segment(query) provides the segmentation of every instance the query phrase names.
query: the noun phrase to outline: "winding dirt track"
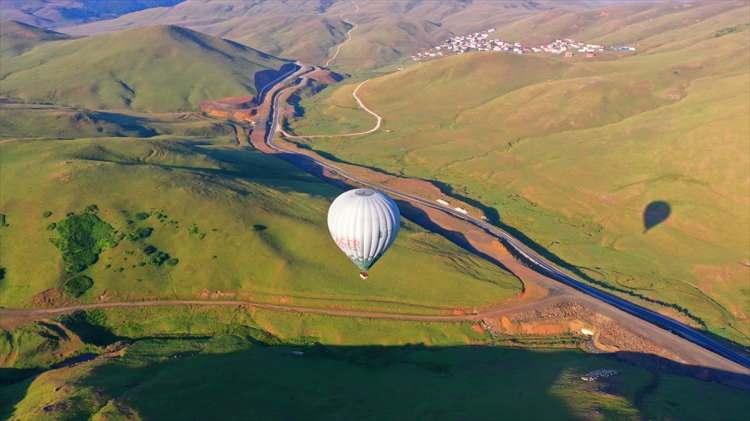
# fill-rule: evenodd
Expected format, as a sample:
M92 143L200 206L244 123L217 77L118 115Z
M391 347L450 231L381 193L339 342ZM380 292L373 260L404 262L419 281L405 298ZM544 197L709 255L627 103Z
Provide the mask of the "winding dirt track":
M333 55L325 62L324 66L329 67L333 61L335 61L339 54L342 47L346 42L351 41L352 37L351 36L351 32L355 29L357 25L352 22L344 22L349 23L352 25L348 31L347 30L346 38L343 42L338 44L335 50ZM352 2L355 9L355 13L359 13L359 7L356 2ZM340 16L343 21L343 12Z
M564 301L565 297L550 297L541 301L507 306L501 304L470 314L439 314L431 315L402 312L376 311L326 308L318 307L289 305L247 300L153 300L118 302L107 302L73 305L64 307L25 309L6 309L0 308L0 316L14 317L20 319L35 319L60 315L82 310L122 308L164 307L187 306L227 306L234 307L241 306L287 312L346 317L408 321L443 322L454 322L475 321L530 309L542 303L546 305Z
M366 106L357 94L360 88L366 84L371 79L368 79L358 84L351 94L360 108L371 115L376 119L376 124L370 129L365 131L330 135L293 135L287 132L281 127L279 129L280 133L284 135L285 137L295 139L326 138L347 137L351 137L365 135L375 132L380 128L383 120L382 116L381 116L371 109Z

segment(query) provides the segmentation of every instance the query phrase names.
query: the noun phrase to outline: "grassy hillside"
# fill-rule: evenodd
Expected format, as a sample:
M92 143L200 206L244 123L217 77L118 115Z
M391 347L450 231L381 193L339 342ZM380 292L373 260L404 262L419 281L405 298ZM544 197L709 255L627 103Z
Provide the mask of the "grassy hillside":
M499 223L524 231L539 247L560 257L575 271L593 281L601 280L624 293L685 307L696 323L704 323L710 331L749 345L750 291L747 287L750 240L750 219L745 211L750 205L749 156L750 62L747 27L749 10L747 6L651 36L653 50L617 60L587 61L494 54L471 54L410 66L406 70L372 80L359 91L365 103L384 117L383 131L361 139L315 139L315 147L352 161L448 183L457 193L476 199L498 211ZM297 133L339 132L337 110L354 106L344 99L352 89L346 85L336 92L302 102L303 108L313 110L308 119L290 123ZM650 202L660 200L670 203L671 215L665 223L644 233L643 211ZM367 116L357 119L360 128L372 125Z
M744 1L683 2L573 1L561 0L519 1L402 0L366 1L337 0L327 1L308 0L293 2L274 0L251 2L188 0L173 7L150 9L124 15L114 19L65 28L67 32L74 34L99 33L157 24L173 24L187 27L247 44L280 56L297 58L307 62L322 64L332 55L335 45L344 44L334 65L351 73L388 66L401 61L417 50L438 44L451 35L496 28L494 35L504 39L529 43L539 43L567 37L606 44L637 43L640 50L654 48L661 44L660 34L670 31L681 31L690 36L686 28L729 12L739 13ZM344 42L348 24L356 24L351 41Z
M115 19L65 28L66 32L74 34L90 34L156 24L176 24L251 45L279 56L297 58L306 62L322 64L332 55L336 45L345 42L345 34L352 24L358 25L352 33L352 41L345 43L335 65L348 71L377 68L397 62L417 49L428 47L450 36L453 27L445 23L454 16L457 29L481 29L487 16L496 16L507 21L558 6L569 6L575 3L546 1L530 3L523 1L499 2L478 2L418 0L414 1L399 0L370 2L366 1L334 0L330 1L308 0L289 2L274 0L251 2L188 0L173 7L145 10L121 16Z
M58 40L69 38L68 35L19 22L10 20L0 21L0 57L7 59L8 57L17 55L43 42Z
M201 32L218 36L258 48L281 57L295 58L308 62L323 63L333 47L344 40L348 26L337 13L324 7L325 3L314 0L297 1L293 2L265 1L253 2L188 0L170 8L149 9L125 15L115 19L65 28L67 33L84 34L100 33L158 24L170 24L188 27Z
M234 130L230 125L205 118L197 113L177 113L147 114L130 112L126 113L105 111L95 111L81 108L47 105L0 102L0 138L45 138L72 139L84 137L149 137L167 134L193 136L207 136L211 137L231 134Z
M375 68L394 63L419 48L428 47L448 37L451 31L441 23L448 16L470 9L461 20L466 21L466 14L471 21L488 13L509 18L532 14L537 8L522 1L478 7L472 4L458 1L380 1L376 2L341 0L324 1L306 0L291 2L268 0L253 2L188 0L169 8L148 9L106 20L64 28L67 33L82 35L114 31L157 24L174 24L230 39L259 48L279 56L299 59L306 62L324 64L338 45L345 42L347 30L354 24L358 25L352 34L352 42L346 42L335 65L350 71Z
M678 376L655 374L602 355L587 355L577 350L527 350L488 346L460 346L469 343L480 343L487 340L466 324L439 324L307 316L261 311L179 308L99 311L63 317L49 324L67 332L69 349L77 344L84 357L103 352L114 341L125 339L131 342L124 354L51 371L38 359L37 372L15 368L4 368L0 392L0 416L12 419L58 419L62 418L131 419L233 418L240 414L262 418L356 418L360 419L449 418L495 419L499 413L525 414L520 418L559 419L737 419L749 402L742 391ZM43 325L32 325L5 332L0 338L0 358L9 343L21 352L50 346L47 355L59 355L59 338ZM617 370L616 376L585 383L579 377L598 369ZM413 390L394 402L394 390ZM357 337L367 337L365 344L359 343ZM433 346L414 345L415 341Z
M273 158L253 152L208 145L201 135L190 140L172 136L156 136L149 138L106 138L57 141L6 141L0 144L2 173L0 209L6 223L0 230L0 242L14 246L0 248L0 260L6 272L0 286L0 306L60 305L65 302L157 298L209 298L213 296L308 305L341 305L364 308L391 308L430 313L500 301L521 292L517 279L441 238L407 223L392 249L372 271L372 282L361 282L354 267L330 239L324 220L328 205L338 191Z
M44 43L21 55L6 59L0 73L0 94L27 101L60 103L95 108L130 108L143 111L169 111L194 109L204 100L235 95L254 94L259 86L274 78L274 74L285 62L251 48L175 26L158 26L73 40Z

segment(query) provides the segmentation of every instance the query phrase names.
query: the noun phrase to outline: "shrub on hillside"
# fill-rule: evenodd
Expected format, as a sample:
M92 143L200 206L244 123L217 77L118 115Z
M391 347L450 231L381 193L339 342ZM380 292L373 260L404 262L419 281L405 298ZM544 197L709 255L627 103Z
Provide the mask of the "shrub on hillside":
M156 266L160 266L170 259L170 255L167 253L160 250L157 250L156 252L151 255L151 263Z
M194 223L188 228L188 232L192 235L202 240L206 235L206 233L201 231L198 226Z
M94 282L90 277L84 275L80 275L67 280L63 286L63 291L68 295L72 297L77 298L84 294L86 291L92 287Z
M152 234L154 228L148 227L141 227L143 228L138 228L128 233L127 238L131 241L136 241L147 238Z
M54 229L58 237L50 240L62 252L66 272L71 273L79 272L96 262L102 250L113 247L117 245L117 234L111 225L100 219L95 213L85 213L81 214L71 214L65 219L55 224Z

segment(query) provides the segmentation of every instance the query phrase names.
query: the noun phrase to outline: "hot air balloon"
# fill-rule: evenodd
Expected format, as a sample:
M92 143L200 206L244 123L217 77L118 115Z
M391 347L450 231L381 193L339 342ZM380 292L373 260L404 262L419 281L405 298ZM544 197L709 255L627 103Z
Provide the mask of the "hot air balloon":
M390 197L378 191L366 188L350 190L339 195L330 206L328 213L328 225L331 236L337 245L361 271L360 276L363 280L368 278L368 269L380 258L396 238L400 225L400 214L398 206Z

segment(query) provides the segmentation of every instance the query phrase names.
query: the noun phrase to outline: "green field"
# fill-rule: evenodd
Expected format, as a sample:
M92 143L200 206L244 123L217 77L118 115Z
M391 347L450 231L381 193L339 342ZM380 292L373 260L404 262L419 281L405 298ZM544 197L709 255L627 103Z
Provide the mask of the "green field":
M205 138L164 135L148 138L109 138L57 140L19 140L0 143L3 193L0 205L7 226L0 228L0 240L7 246L0 248L0 260L7 271L0 286L0 305L17 307L76 301L92 302L104 297L113 300L134 300L150 298L202 298L205 294L226 293L228 297L313 305L342 305L360 308L397 308L430 313L497 302L520 293L520 284L513 276L441 238L407 222L392 249L373 270L371 281L362 282L351 264L330 239L324 220L329 202L340 192L278 160L256 152L223 146L231 139L218 137L208 143ZM94 285L79 297L58 293L77 274L93 278ZM101 238L99 224L110 226L113 233ZM68 258L64 250L77 250Z
M235 130L226 123L205 118L195 113L172 113L154 114L126 112L95 111L78 107L65 107L49 105L0 102L0 138L27 139L35 138L46 139L68 139L98 137L150 137L158 135L166 135L216 137L232 134Z
M175 26L155 26L110 34L67 40L55 40L39 39L33 47L21 55L3 56L3 66L0 70L0 94L25 101L72 105L90 108L131 109L149 112L195 110L202 101L230 96L253 95L258 88L274 78L277 70L287 62L245 46ZM5 33L3 39L12 42L21 35Z
M747 287L750 238L749 200L750 132L748 125L750 83L747 14L724 12L687 28L676 28L654 36L662 43L649 52L627 57L591 61L485 53L467 54L410 66L406 70L370 80L360 91L361 99L384 117L383 131L361 138L313 139L312 146L350 162L363 163L395 173L442 181L458 193L480 202L499 213L496 223L522 231L542 250L558 256L566 267L595 282L601 280L631 297L637 296L685 308L693 322L740 343L750 344L750 291ZM350 113L355 101L348 99L354 84L348 84L336 90L301 102L307 117L289 122L296 134L340 133L339 120ZM641 216L648 203L657 200L667 201L673 210L667 222L645 233ZM363 112L343 128L353 130L372 127L371 119Z
M438 324L304 316L276 312L189 308L98 311L61 318L57 324L68 333L67 349L77 344L79 353L102 353L109 344L124 340L131 342L121 358L103 358L76 366L45 371L57 359L39 360L51 352L29 352L31 345L42 341L55 351L61 348L47 335L34 337L34 325L7 333L27 337L10 345L26 353L28 362L34 355L38 364L1 368L0 415L11 419L164 419L257 417L267 419L313 418L376 419L452 418L495 419L502 413L525 419L733 419L749 402L744 392L678 376L656 374L604 356L587 355L577 350L528 350L486 346L465 346L488 341L464 324ZM617 370L616 376L584 383L579 377L598 369ZM0 357L6 356L8 345L0 337Z

